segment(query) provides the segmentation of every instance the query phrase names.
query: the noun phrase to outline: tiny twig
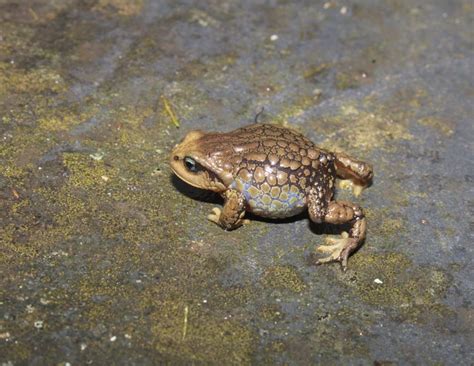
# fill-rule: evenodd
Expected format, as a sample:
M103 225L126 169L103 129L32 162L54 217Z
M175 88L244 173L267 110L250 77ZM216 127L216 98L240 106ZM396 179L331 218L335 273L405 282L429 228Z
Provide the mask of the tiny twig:
M171 120L171 121L178 129L180 126L180 124L178 119L171 106L170 102L163 96L161 96L161 98L163 102L164 108L166 112Z
M182 339L184 342L187 332L188 317L189 309L189 308L186 304L184 311L184 315L183 332Z
M32 17L34 21L38 21L39 19L39 18L35 11L30 7L29 9L28 7L28 10L32 16Z
M12 195L13 195L15 199L19 199L20 197L19 193L17 192L15 188L11 188Z

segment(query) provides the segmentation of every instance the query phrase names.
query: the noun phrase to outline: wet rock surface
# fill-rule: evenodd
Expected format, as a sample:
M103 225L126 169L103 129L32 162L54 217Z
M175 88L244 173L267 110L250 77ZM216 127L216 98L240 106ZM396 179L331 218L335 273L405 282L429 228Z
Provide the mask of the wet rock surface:
M176 1L118 0L16 1L0 0L0 259L1 282L0 359L1 365L152 364L163 362L175 364L332 364L472 364L473 320L473 144L473 10L472 1ZM206 220L206 216L219 200L173 179L167 163L169 150L191 129L229 130L248 124L263 106L261 120L295 128L326 148L342 150L374 164L375 183L358 198L341 188L337 196L360 203L367 213L369 228L366 244L350 258L348 272L342 272L337 264L314 267L314 248L338 228L310 225L305 215L284 221L254 220L251 224L229 234Z

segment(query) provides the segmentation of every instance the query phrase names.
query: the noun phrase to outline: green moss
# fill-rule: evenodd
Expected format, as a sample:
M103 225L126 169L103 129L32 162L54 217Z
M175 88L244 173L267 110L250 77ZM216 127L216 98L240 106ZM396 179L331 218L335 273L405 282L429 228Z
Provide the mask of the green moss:
M33 258L36 254L36 248L32 246L22 243L18 243L15 239L17 232L16 225L12 224L8 224L0 228L0 246L2 249L0 252L0 264L5 265L9 264L13 260L20 258L23 260L27 260Z
M427 117L419 119L418 121L421 125L430 127L441 134L448 137L452 135L454 132L456 125L456 123L452 120L442 119L432 116L431 117Z
M388 152L395 152L399 145L393 141L408 140L414 139L406 126L402 123L392 121L384 114L368 113L357 108L357 106L351 103L347 103L341 107L340 114L333 116L327 117L324 122L318 121L318 127L323 128L323 132L329 137L321 143L322 147L328 148L333 151L371 151L375 149L381 149Z
M288 105L283 107L278 114L272 117L272 123L280 124L285 127L294 128L294 126L288 125L288 120L291 118L297 117L303 114L305 110L311 107L316 104L314 96L304 95L297 98Z
M224 358L228 364L250 364L250 357L254 350L254 336L251 332L236 321L220 318L210 315L203 316L198 308L188 307L186 333L184 329L186 304L175 302L166 302L158 305L155 311L151 314L152 324L153 343L156 350L165 355L173 355L189 362L193 361L219 364Z
M84 121L84 116L79 116L74 113L68 112L63 111L63 112L41 116L38 120L38 124L39 128L48 131L66 131Z
M306 79L312 79L320 75L328 70L329 66L328 64L323 64L325 63L321 64L309 67L309 68L304 71L303 76Z
M2 360L6 360L25 361L25 363L32 358L30 357L34 351L33 347L27 342L11 342L8 347L2 347ZM8 364L6 361L5 363L7 366Z
M449 308L438 302L450 285L450 278L442 271L434 267L415 267L408 258L400 254L392 253L381 255L370 254L353 256L351 263L351 269L357 274L353 283L355 293L364 301L372 305L383 306L396 310L402 318L414 321L421 321L425 314L443 316L450 313Z
M99 0L96 5L93 6L92 10L98 11L107 15L113 15L117 14L121 16L127 17L132 16L136 16L140 14L143 8L144 3L143 0L136 0L132 2L125 0Z
M260 308L259 311L260 316L267 321L279 321L284 319L285 315L282 310L280 306L275 304L268 304L270 305L265 305Z
M34 94L43 93L61 93L66 91L67 87L60 74L53 70L46 68L33 69L27 72L18 68L10 63L0 63L0 95L10 93L30 93Z
M262 280L265 287L273 288L278 289L288 290L299 293L305 290L306 285L301 277L297 271L293 266L274 266L267 269L264 274Z
M214 289L214 296L216 304L225 304L231 308L243 306L253 299L256 294L255 290L250 283L249 284L241 285L229 287L224 288L220 286L216 286Z
M275 364L279 362L278 352L284 352L284 357L289 359L298 364L306 364L308 361L307 354L318 354L318 364L330 365L341 363L341 355L350 359L367 358L370 353L369 348L366 342L366 336L360 333L366 327L362 327L360 321L361 315L359 311L349 307L337 309L333 302L330 306L329 314L325 309L323 313L327 315L322 319L318 317L312 318L313 323L310 323L307 329L299 334L299 332L290 337L285 337L269 344L265 349L264 355L266 364ZM366 326L370 328L372 324Z
M402 216L393 215L394 209L386 207L384 208L375 208L369 207L364 209L364 211L368 222L371 223L370 228L372 235L385 241L392 241L400 238L400 233L407 227L405 220Z
M283 341L272 341L266 348L266 352L267 350L268 354L281 353L285 351L287 347Z
M110 167L106 167L103 161L97 161L86 155L74 153L63 153L63 162L65 166L70 172L70 176L68 180L68 184L74 187L89 187L93 186L98 187L105 187L110 179L114 179L117 174L117 170Z
M370 353L368 345L364 341L360 334L360 329L348 326L343 326L343 328L338 331L334 331L334 324L329 323L323 324L319 323L317 328L309 336L304 338L304 342L307 342L318 350L321 354L323 360L328 360L322 364L332 364L331 359L334 360L334 355L350 355L354 357L367 357Z
M25 181L33 168L33 164L39 155L46 152L54 143L48 137L26 128L19 127L15 129L10 139L4 140L0 146L0 174L13 180L20 184Z

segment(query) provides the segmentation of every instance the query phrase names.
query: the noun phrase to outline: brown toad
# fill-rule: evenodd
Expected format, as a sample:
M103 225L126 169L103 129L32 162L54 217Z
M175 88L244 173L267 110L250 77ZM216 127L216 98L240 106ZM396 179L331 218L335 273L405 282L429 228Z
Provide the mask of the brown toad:
M255 124L226 133L191 131L171 152L171 168L178 177L192 186L213 191L222 195L225 201L223 209L215 208L207 218L227 230L232 230L247 222L244 218L245 211L267 218L281 218L293 216L307 208L311 220L316 223L351 224L350 233L343 233L341 238L328 238L329 245L320 245L316 250L329 254L317 263L339 261L346 268L349 255L360 246L366 235L366 219L359 205L348 202L334 200L335 183L336 177L351 180L356 194L369 185L373 176L372 167L368 164L350 157L343 153L333 153L318 147L302 135L290 129L268 124Z

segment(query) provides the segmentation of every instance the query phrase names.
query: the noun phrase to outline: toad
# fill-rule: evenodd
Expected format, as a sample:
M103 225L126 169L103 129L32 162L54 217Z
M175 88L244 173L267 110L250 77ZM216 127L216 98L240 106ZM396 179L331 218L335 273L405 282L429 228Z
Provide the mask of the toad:
M335 261L340 262L345 271L349 255L359 247L366 237L366 219L360 206L353 203L334 199L336 178L350 180L356 195L371 183L373 172L371 165L339 152L331 152L318 147L303 135L293 130L270 124L258 123L228 132L214 132L192 131L172 150L170 164L173 171L180 179L195 187L219 193L224 199L223 208L214 208L208 219L226 230L233 230L248 222L244 217L246 211L262 217L279 219L296 215L307 209L311 220L315 223L350 224L349 233L344 232L338 238L328 237L326 245L319 246L316 250L328 255L316 261L318 264Z

